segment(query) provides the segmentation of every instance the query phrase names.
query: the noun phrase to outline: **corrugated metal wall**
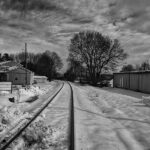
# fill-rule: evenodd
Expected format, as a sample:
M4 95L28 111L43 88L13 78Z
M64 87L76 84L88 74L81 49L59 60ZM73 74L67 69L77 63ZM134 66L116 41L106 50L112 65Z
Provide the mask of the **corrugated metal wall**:
M138 72L122 73L114 73L114 77L113 84L114 87L122 88L131 90L138 91L146 93L150 93L150 71L146 71L144 72Z

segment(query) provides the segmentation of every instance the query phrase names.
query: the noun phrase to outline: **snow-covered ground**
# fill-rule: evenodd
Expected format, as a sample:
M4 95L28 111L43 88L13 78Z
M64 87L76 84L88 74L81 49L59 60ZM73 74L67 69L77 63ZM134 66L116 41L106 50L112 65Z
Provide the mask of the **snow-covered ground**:
M11 102L10 103L9 98L13 96L15 98L18 96L16 91L12 91L14 92L12 94L8 93L6 93L2 95L0 95L0 101L1 99L0 106L1 106L0 113L0 141L7 135L13 133L13 132L15 129L21 122L26 120L26 118L30 118L31 117L34 110L42 105L45 99L45 97L52 95L59 86L61 84L56 82L51 82L51 83L40 85L40 88L38 84L38 86L31 86L30 89L24 90L26 89L20 89L20 98L18 103ZM28 98L32 96L38 96L38 98L36 101L32 102L26 102L26 99L30 99ZM21 100L24 99L24 101ZM0 146L1 148L1 144Z
M28 102L23 101L19 103L18 107L20 107L20 108L23 112L27 112L31 113L36 109L40 107L41 107L42 103L43 105L44 100L46 100L49 96L53 95L54 92L58 90L58 89L61 84L61 82L52 82L52 83L44 85L45 84L40 85L42 88L44 92L44 94L40 95L39 94L38 100L35 101L31 103L26 103Z
M122 89L112 88L96 88L88 85L82 86L76 84L72 84L73 88L74 95L75 123L75 150L150 150L150 108L141 102L142 96L148 97L150 95L137 92ZM69 132L69 115L70 93L70 89L68 84L65 84L63 89L42 113L40 117L42 119L42 123L41 127L46 129L44 140L46 136L47 149L54 150L67 150L69 143L68 138ZM39 100L32 103L30 107L24 107L24 111L31 112L36 108L40 107L43 101L52 91L51 91ZM25 136L29 137L34 131L31 132L32 128L38 129L34 123L28 130ZM33 145L29 148L38 150L38 143ZM25 142L20 139L22 144ZM41 133L36 133L36 135L41 134Z
M68 85L69 84L65 84L63 89L62 90L49 105L36 120L26 131L19 139L19 140L14 143L16 143L18 144L14 146L19 148L21 147L23 150L29 149L27 150L40 150L44 149L51 150L66 150L68 149L69 141L68 143L69 118L69 114L70 94L70 89ZM37 142L34 142L27 147L25 149L25 143L31 143L29 142L33 139ZM32 126L39 131L36 131L36 135L35 132L32 128ZM38 142L38 138L40 135L41 141ZM43 136L43 134L42 127L44 131L46 128L46 133L45 131ZM25 137L24 139L24 134L28 139L28 141ZM44 142L44 146L40 144ZM14 150L18 150L20 149L12 149ZM38 120L41 120L39 123ZM47 127L48 129L48 134L47 131ZM37 122L37 126L36 124L35 122ZM21 144L21 145L19 144L20 142ZM42 126L41 124L42 122ZM41 132L42 130L42 134Z
M27 89L23 88L19 88L19 90L13 90L13 92L11 93L6 91L8 93L3 93L1 92L6 92L4 91L0 92L0 110L6 107L10 107L10 106L14 105L14 103L9 101L9 98L14 98L15 102L16 100L18 104L17 103L18 107L20 105L26 105L26 103L25 102L29 100L32 97L37 96L39 97L43 95L48 92L51 93L53 93L55 89L59 84L60 83L54 82L49 82L46 84L39 84L32 86L31 87Z
M19 102L23 102L27 100L30 97L37 95L42 95L49 90L53 90L55 86L56 83L55 82L51 82L53 83L41 84L32 86L28 89L23 88L19 88L19 92L18 90L13 90L13 92L11 93L7 91L0 91L0 109L2 109L4 107L11 106L13 103L9 101L9 98L13 98Z
M96 88L89 86L74 86L75 108L75 118L76 140L76 150L80 149L99 150L146 150L150 149L150 107L145 106L141 101L142 96L150 96L146 94L121 89L105 88Z
M51 143L50 150L68 150L68 146L69 142L68 140L69 128L69 117L70 97L70 88L68 84L65 84L64 87L57 97L52 101L48 107L43 113L45 114L45 124L51 126L52 130L51 142L50 140L49 142Z

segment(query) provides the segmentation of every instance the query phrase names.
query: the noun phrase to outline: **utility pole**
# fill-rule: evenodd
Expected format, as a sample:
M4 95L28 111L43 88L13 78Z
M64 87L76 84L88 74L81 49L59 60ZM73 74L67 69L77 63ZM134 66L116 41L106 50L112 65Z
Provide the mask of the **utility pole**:
M28 83L27 82L27 43L25 43L25 64L26 72L25 77L26 87Z

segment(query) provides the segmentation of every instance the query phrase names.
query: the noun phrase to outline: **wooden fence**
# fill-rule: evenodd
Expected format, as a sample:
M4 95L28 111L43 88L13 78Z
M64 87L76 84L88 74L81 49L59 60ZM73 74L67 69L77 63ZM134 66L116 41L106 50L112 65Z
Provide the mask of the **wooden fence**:
M0 82L0 91L10 91L12 94L12 83L10 82Z
M123 88L125 89L137 91L146 93L150 93L150 71L145 71L141 72L135 72L119 73L114 73L113 86L119 88Z

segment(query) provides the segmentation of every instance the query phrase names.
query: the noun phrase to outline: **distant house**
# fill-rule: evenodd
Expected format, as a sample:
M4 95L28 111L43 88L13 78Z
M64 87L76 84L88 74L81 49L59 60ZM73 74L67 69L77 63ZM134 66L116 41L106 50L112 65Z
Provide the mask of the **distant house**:
M10 61L6 61L4 62L0 62L0 82L12 82L13 85L27 85L25 84L29 85L33 83L33 79L34 73L31 71L25 68L20 64L16 62Z
M34 76L34 83L46 83L48 78L45 76Z

